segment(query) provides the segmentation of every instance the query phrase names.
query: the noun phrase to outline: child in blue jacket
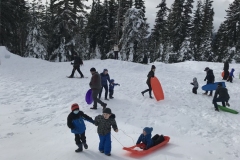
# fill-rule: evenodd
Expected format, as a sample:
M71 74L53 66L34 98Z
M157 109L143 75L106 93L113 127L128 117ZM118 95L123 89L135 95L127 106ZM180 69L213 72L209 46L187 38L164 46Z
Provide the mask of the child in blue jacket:
M146 127L143 129L143 133L140 135L136 144L140 144L141 142L145 144L145 148L142 149L146 150L164 141L164 137L163 135L159 135L157 134L153 137L151 139L151 133L153 129L152 127Z
M234 70L235 72L234 68L232 68L228 78L227 81L230 81L232 83L234 75L233 74Z
M83 150L82 145L83 145L85 149L89 148L86 142L86 138L85 133L86 127L84 121L85 120L86 120L94 124L94 120L83 112L79 110L79 105L77 103L73 103L71 107L72 112L68 115L67 122L68 127L72 130L70 131L75 134L75 141L77 146L80 147L74 152L81 152Z
M121 85L117 83L114 83L114 79L112 79L110 80L109 89L109 98L111 99L115 98L113 97L114 91L114 86L118 85L119 86Z

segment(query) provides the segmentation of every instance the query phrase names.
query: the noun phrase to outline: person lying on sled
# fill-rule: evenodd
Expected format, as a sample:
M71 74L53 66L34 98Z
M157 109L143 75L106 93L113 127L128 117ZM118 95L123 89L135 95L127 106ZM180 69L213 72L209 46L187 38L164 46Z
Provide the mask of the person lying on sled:
M153 137L151 139L151 133L153 130L153 128L151 127L146 127L143 129L143 133L139 136L137 143L136 143L137 145L141 143L141 142L145 144L145 148L141 148L145 150L146 150L154 146L159 144L164 141L164 136L162 135L157 134Z

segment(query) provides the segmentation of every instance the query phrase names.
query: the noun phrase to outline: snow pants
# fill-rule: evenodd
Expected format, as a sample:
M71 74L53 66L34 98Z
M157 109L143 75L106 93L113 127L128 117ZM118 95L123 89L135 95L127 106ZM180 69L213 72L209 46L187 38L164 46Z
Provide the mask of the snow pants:
M109 133L105 135L99 135L100 142L99 143L99 151L104 151L105 154L110 154L111 150L111 133Z

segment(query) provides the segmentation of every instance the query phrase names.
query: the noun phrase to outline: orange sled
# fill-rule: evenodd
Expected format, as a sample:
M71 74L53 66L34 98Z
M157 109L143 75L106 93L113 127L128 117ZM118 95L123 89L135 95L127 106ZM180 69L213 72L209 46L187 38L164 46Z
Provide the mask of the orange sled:
M134 150L135 147L144 148L145 148L145 144L141 143L142 144L135 145L131 147L125 147L122 149L130 152L135 155L145 155L151 153L156 150L159 149L164 146L169 142L170 138L171 137L165 136L164 137L164 141L157 145L152 147L147 150L140 150L140 151L138 150Z

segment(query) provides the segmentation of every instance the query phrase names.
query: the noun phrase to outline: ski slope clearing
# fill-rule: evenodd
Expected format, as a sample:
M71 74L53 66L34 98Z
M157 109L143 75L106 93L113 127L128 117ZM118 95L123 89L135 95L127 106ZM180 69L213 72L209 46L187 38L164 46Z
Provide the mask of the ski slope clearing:
M224 63L192 62L187 62L174 64L154 63L156 70L155 74L161 82L164 93L165 99L158 102L154 99L149 99L147 92L143 98L140 92L147 88L146 81L151 65L145 65L115 60L94 60L84 61L84 66L80 67L85 77L89 77L84 79L74 78L70 79L65 77L70 75L72 68L70 62L54 63L32 58L23 58L8 52L4 47L0 47L0 132L0 160L77 160L81 159L86 160L106 159L117 160L130 160L135 158L130 156L121 148L131 146L135 144L144 127L153 127L153 135L159 133L171 137L167 145L151 154L140 158L144 160L240 160L240 114L233 114L221 111L215 112L211 97L202 95L201 86L205 85L204 79L206 74L203 70L206 66L214 70L215 81L222 81L221 73ZM98 151L99 139L96 126L86 122L86 135L89 148L80 153L73 152L77 147L74 140L74 136L66 125L67 117L71 110L71 104L78 103L81 110L93 118L103 112L99 104L98 110L90 110L91 105L87 105L85 101L85 94L89 88L90 74L90 67L95 67L98 72L102 72L104 68L108 69L110 77L122 86L115 86L114 99L106 102L116 116L119 132L112 131L112 156L108 157ZM232 83L225 82L230 94L230 107L235 110L240 111L239 95L240 91L240 81L238 77L240 69L240 64L230 64L230 68L235 68L235 77ZM199 87L197 96L191 93L192 87L190 83L194 77L198 77ZM11 57L6 58L6 54Z

